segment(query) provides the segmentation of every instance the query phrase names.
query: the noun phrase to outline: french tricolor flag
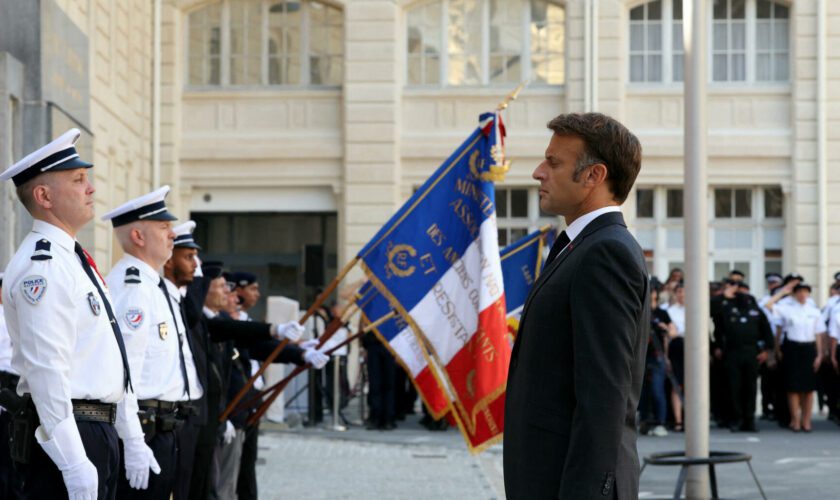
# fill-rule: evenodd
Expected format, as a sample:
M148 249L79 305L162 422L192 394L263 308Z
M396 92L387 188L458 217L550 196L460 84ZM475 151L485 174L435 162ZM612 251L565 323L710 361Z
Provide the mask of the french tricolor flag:
M498 245L495 209L494 182L502 179L508 168L504 155L504 127L497 112L482 114L478 126L470 136L377 233L358 255L371 282L408 324L401 334L420 346L427 365L440 386L452 391L456 419L472 451L479 450L500 439L503 429L503 404L511 348L506 339L507 330L505 296Z

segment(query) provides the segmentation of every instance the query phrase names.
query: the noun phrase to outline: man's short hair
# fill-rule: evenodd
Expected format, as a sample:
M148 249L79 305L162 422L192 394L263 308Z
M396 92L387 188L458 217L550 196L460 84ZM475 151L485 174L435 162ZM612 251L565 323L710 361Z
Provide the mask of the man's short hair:
M39 184L39 181L43 181L43 179L32 178L19 186L16 186L16 195L26 209L31 213L34 208L35 202L33 192L34 187Z
M575 171L575 177L587 166L602 162L607 168L607 178L614 199L620 203L625 201L640 170L642 151L641 145L637 137L615 119L600 113L572 113L560 115L550 121L546 126L556 134L580 137L584 143L584 149Z

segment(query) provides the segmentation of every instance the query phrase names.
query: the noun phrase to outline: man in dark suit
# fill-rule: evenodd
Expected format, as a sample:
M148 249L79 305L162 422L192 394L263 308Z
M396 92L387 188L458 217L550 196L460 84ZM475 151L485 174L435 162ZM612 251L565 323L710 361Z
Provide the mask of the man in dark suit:
M554 243L545 265L526 302L512 354L507 386L504 445L504 470L506 494L509 499L587 499L602 498L635 499L638 495L639 466L636 445L635 417L644 371L650 309L649 284L642 251L627 229L619 209L629 193L641 166L641 147L637 138L618 122L598 113L560 115L547 125L554 132L542 162L532 174L540 183L540 206L543 212L564 216L568 227Z

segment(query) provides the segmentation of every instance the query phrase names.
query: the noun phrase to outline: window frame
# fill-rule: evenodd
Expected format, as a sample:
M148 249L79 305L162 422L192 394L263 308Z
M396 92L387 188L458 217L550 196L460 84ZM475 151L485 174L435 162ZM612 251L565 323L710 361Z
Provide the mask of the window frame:
M793 6L789 0L771 0L771 4L779 4L789 9L788 21L787 44L788 65L787 80L760 80L756 78L757 68L757 42L756 37L757 15L756 0L745 0L745 19L746 27L745 38L746 76L743 81L721 80L714 80L714 18L713 5L709 3L706 27L708 56L707 60L707 83L716 88L738 88L759 86L763 88L787 88L791 86L794 72L793 37L794 32L793 19ZM662 72L663 78L659 81L630 81L630 10L645 4L652 0L637 0L627 5L625 29L627 39L625 52L626 62L624 66L626 86L634 88L644 88L681 87L682 81L673 80L673 57L677 54L672 43L662 45ZM673 3L682 0L662 0L662 30L663 42L672 38L674 29ZM782 51L775 49L771 52L775 54ZM685 12L681 21L684 26ZM685 54L682 49L679 54Z
M449 51L448 47L449 29L449 10L450 0L425 0L411 3L403 10L402 51L404 64L403 77L404 87L411 89L465 89L485 87L509 87L511 82L490 83L490 0L478 0L482 18L481 23L481 52L479 56L481 67L480 81L476 84L449 84ZM435 3L440 3L439 45L440 47L438 81L433 83L411 83L408 63L409 57L408 16L412 9ZM531 15L530 0L523 0L521 6L522 12L521 25L522 33L520 57L521 81L530 81L533 71L530 28L531 24ZM559 5L564 11L563 37L564 37L563 49L564 81L559 84L532 82L530 87L563 88L566 84L568 62L567 37L569 26L567 4L566 0L545 0Z
M506 217L499 217L497 212L497 228L498 232L506 231L506 236L509 240L510 230L520 229L524 229L526 234L533 232L548 224L555 226L560 226L559 221L557 216L553 216L541 213L539 205L539 188L531 185L506 185L502 187L500 185L495 188L496 192L501 191L507 191L507 205L512 206L510 193L515 190L523 190L527 192L527 217L513 217L509 210ZM499 243L500 248L513 243L513 241L507 241L506 244Z
M184 46L184 88L189 91L248 90L334 90L342 87L345 76L343 72L339 83L315 84L311 83L310 63L310 34L311 30L310 3L315 1L340 11L342 18L342 29L345 33L347 28L344 6L329 0L296 0L301 4L300 47L299 54L301 83L269 83L269 65L271 57L268 50L269 34L269 8L276 0L259 0L261 41L260 50L260 82L256 84L231 84L231 16L230 12L232 0L218 0L184 12L183 42ZM189 52L190 30L190 16L196 12L214 5L220 5L220 73L219 84L190 84L189 66L191 57ZM342 50L342 66L346 55Z

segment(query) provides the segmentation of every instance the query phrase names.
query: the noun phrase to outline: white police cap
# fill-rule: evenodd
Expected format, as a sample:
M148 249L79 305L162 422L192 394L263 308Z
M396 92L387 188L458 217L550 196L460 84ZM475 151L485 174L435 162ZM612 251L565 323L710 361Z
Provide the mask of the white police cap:
M190 220L173 228L173 232L175 233L174 247L179 248L192 248L197 250L201 250L201 247L195 243L193 236L193 232L196 226L196 222Z
M165 203L165 199L171 188L167 185L152 192L129 201L121 205L102 216L103 221L111 221L114 227L119 227L137 221L173 221L178 219L168 211Z
M0 176L0 180L4 181L11 178L17 187L43 173L54 171L69 170L81 168L92 168L92 164L80 159L74 146L81 134L78 129L74 128L69 130L56 139L28 155L4 171Z

